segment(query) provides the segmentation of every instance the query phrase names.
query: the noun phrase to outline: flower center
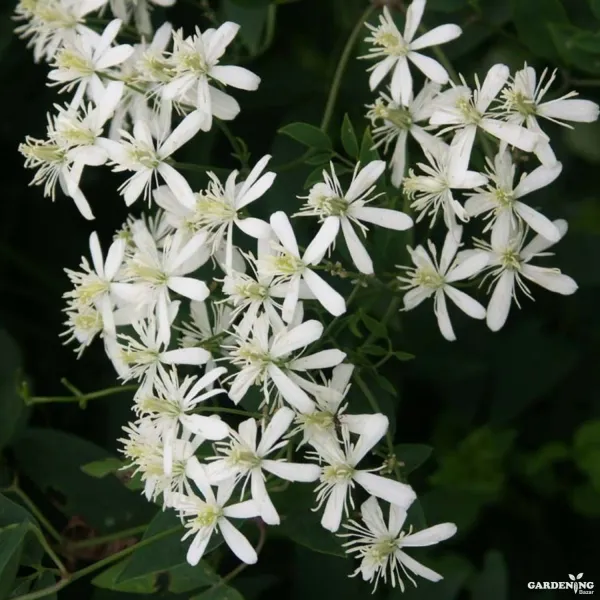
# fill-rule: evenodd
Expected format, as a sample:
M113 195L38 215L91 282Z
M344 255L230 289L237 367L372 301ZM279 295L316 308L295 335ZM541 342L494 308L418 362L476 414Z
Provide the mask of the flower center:
M385 53L395 56L401 57L406 55L409 49L402 37L398 35L398 33L387 28L383 27L376 32L373 38L374 44L382 47Z
M400 129L405 130L410 130L413 123L412 117L409 110L406 108L400 107L396 108L387 110L387 116L383 118L385 118L396 126Z
M242 283L237 285L235 289L236 294L243 298L246 298L253 301L262 301L269 298L268 287L260 284L257 282L251 282L249 283Z
M507 90L502 94L506 102L506 106L507 110L519 112L518 113L526 118L534 115L537 113L537 109L535 101L519 91L511 90Z
M51 142L45 142L32 139L20 145L19 150L26 158L30 162L34 164L63 164L66 159L66 150Z
M82 285L77 287L74 291L74 296L82 303L86 304L90 303L100 295L108 291L109 287L107 283L99 279L93 279Z
M226 200L223 196L209 193L199 195L196 204L196 221L204 226L218 225L222 223L235 220L238 216L235 208L228 204Z
M323 216L345 216L348 210L349 204L347 200L338 196L324 194L317 189L309 193L307 204Z
M494 189L494 196L495 200L498 205L498 208L504 209L509 208L514 204L515 200L514 192L511 190L507 190L500 188Z
M151 364L157 362L159 359L159 351L147 349L139 350L133 350L129 349L121 351L121 357L124 363L128 365L135 364Z
M500 261L504 268L510 270L516 271L520 271L521 267L522 260L519 253L512 248L508 248L503 251L500 257Z
M73 316L72 321L75 328L82 332L87 332L102 329L102 319L100 313L94 310L90 310L92 311L80 312Z
M262 460L254 453L241 447L236 447L231 450L228 458L230 463L245 470L250 470L260 466Z
M331 429L335 423L335 416L333 413L326 411L317 411L312 413L299 415L299 420L305 427L313 427L325 430Z
M94 65L85 57L74 51L67 49L61 49L57 55L55 61L57 68L65 70L74 71L83 76L94 74Z
M390 555L394 554L398 547L395 538L388 538L381 540L369 547L366 553L373 562L380 565L385 563Z
M207 74L208 68L204 59L197 51L183 51L185 52L178 53L176 58L178 67L182 70L190 71L199 76Z
M142 398L137 404L140 410L145 413L155 413L173 418L177 418L182 412L176 397L171 400L165 398L148 395Z
M212 505L208 505L200 510L197 515L193 521L194 525L198 528L202 528L211 526L215 524L220 517L222 517L223 513L222 509L220 507Z
M443 276L435 270L430 267L421 267L415 271L413 278L414 285L428 288L437 289L442 287L446 284Z
M271 257L270 258L273 270L277 273L286 276L292 276L296 274L301 273L305 270L306 266L303 261L296 256L284 251L279 256Z
M140 144L131 144L129 151L130 160L134 163L141 165L146 168L153 169L157 168L160 163L155 151L153 148L146 147Z
M167 284L169 277L158 268L140 262L132 261L129 267L129 272L133 277L141 279L156 286L162 286Z
M330 484L347 482L352 479L355 473L355 469L351 466L347 464L340 464L338 465L329 465L324 467L321 480Z
M456 107L461 113L464 119L467 124L479 124L482 118L482 114L477 110L473 103L472 99L467 97L460 97L456 103Z

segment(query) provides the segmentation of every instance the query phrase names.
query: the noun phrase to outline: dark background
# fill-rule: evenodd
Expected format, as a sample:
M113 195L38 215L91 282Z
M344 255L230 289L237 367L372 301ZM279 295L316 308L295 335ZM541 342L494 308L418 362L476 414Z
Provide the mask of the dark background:
M422 581L418 591L407 591L406 598L494 600L532 598L551 600L573 592L527 591L527 581L566 581L569 574L585 573L582 580L600 582L598 539L600 532L600 314L598 300L600 245L600 124L569 129L543 124L565 169L558 181L530 198L551 218L566 217L571 228L548 263L571 275L581 287L573 297L560 297L535 287L535 303L521 296L521 310L513 306L507 325L498 335L452 311L459 341L448 344L439 334L430 304L391 320L389 330L395 348L417 356L410 362L389 361L381 371L397 393L377 389L378 398L395 420L395 444L426 444L434 448L430 458L409 479L419 493L427 524L453 520L460 528L455 538L426 554L424 561L447 576L437 587ZM36 395L68 395L60 380L65 377L85 393L118 384L99 343L94 344L78 362L72 349L61 345L63 294L69 287L63 268L76 268L94 227L105 243L126 218L125 205L115 191L120 179L103 169L88 172L82 184L97 217L91 225L80 216L70 199L59 196L54 204L33 187L16 148L27 134L43 138L46 114L58 97L45 83L47 65L34 65L24 42L12 37L11 2L5 2L0 14L0 148L2 155L0 215L0 327L5 328L0 347L0 443L5 444L4 481L19 472L23 489L36 501L59 530L80 521L85 532L105 533L149 521L153 509L129 492L123 498L79 472L85 453L71 437L48 437L38 428L62 430L113 452L123 424L129 419L130 396L123 394L92 402L82 411L74 404L53 404L22 412L15 391L15 374L27 380ZM231 129L248 144L254 161L268 151L277 165L301 155L304 148L275 132L293 120L319 124L337 61L351 29L367 5L363 0L300 0L278 5L274 37L269 47L261 49L268 3L260 0L209 2L218 15L242 23L244 34L231 53L264 79L258 93L233 92L243 108ZM580 90L582 97L600 101L600 1L591 0L430 0L424 19L428 28L447 21L462 25L464 36L443 48L457 70L468 78L502 61L516 71L526 61L537 69L559 68L554 91ZM344 578L355 566L333 555L313 552L288 541L303 537L287 532L269 541L258 566L245 571L238 588L246 598L366 598L370 590L357 580ZM343 115L348 112L358 132L365 128L364 105L372 101L365 72L367 62L350 59L329 132L336 141ZM263 203L265 213L278 208L292 214L299 206L303 182L314 166L303 166L280 175ZM226 139L216 129L186 145L181 161L235 168ZM207 25L207 3L181 0L167 15L178 26ZM60 598L128 599L126 593L93 588L86 579L60 592ZM391 269L403 252L402 245L387 238L383 260ZM386 310L376 295L360 306L376 319ZM376 597L399 598L400 594L382 585ZM117 499L125 520L110 517ZM115 549L102 548L88 559L102 558ZM417 242L428 234L422 226L416 230ZM86 565L86 556L78 555L74 566ZM357 340L349 334L344 343L351 346ZM164 598L193 596L161 593ZM365 52L359 43L352 57Z

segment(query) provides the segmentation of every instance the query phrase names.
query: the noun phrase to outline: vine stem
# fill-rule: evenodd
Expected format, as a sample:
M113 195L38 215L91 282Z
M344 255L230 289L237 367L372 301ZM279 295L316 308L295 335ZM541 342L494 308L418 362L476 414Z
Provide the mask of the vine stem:
M72 583L80 579L133 553L138 549L170 535L182 528L178 526L173 528L166 530L150 538L141 541L136 544L71 574L68 575L56 583L49 587L19 596L12 600L36 600L57 592L68 586Z
M343 76L353 48L361 31L369 17L374 10L374 6L371 5L362 13L355 25L347 41L335 71L334 76L321 122L320 127L322 131L326 132L332 118Z
M127 386L117 386L104 389L86 394L76 393L72 396L58 396L54 397L32 396L28 396L22 393L22 397L26 405L57 403L66 403L73 402L84 403L90 400L97 399L124 392L135 391L138 389L138 385L129 385ZM62 380L63 385L69 387L65 381L67 380Z
M95 537L75 542L67 542L66 547L70 550L93 547L111 542L116 540L120 540L140 534L144 533L148 527L149 524L139 526L135 527L110 534Z

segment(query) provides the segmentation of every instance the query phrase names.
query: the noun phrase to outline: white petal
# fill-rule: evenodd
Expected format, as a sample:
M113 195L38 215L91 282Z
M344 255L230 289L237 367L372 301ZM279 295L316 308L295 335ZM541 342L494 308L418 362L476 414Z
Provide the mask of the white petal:
M299 253L296 238L287 215L283 211L279 211L272 214L270 218L270 223L272 228L281 244L287 251L296 256L299 256Z
M202 528L204 529L197 533L189 547L187 552L186 559L189 564L193 566L197 565L201 559L210 540L214 528L206 529L208 528Z
M96 68L99 70L104 70L118 65L124 62L131 57L134 52L134 47L126 44L124 44L108 49L96 63Z
M348 492L348 484L345 482L335 484L327 501L324 512L322 516L321 523L322 527L330 531L335 532L339 529L344 508L345 499Z
M397 60L397 58L393 56L388 56L383 60L378 63L373 69L370 76L369 81L369 86L371 90L375 90L379 85L383 79L387 76L390 71L394 66Z
M385 434L389 426L389 420L385 415L377 413L372 415L363 432L352 449L349 459L355 466L381 439Z
M261 440L258 446L257 451L258 456L265 456L282 436L286 433L295 417L295 413L290 409L286 407L282 407L276 411L262 435Z
M445 68L437 61L420 53L411 51L408 55L409 60L429 79L434 82L443 85L449 82L449 76Z
M379 160L374 160L369 163L359 171L357 175L353 180L349 188L344 197L350 203L357 199L373 186L386 169L386 162Z
M514 190L514 194L516 198L520 198L530 193L546 186L553 182L560 174L562 170L562 164L558 162L551 166L541 166L537 168L522 179Z
M525 264L522 268L522 275L539 285L553 292L565 295L570 295L576 292L578 287L577 283L570 277L554 270L546 269L532 265Z
M446 273L453 260L460 245L462 234L462 227L457 226L455 233L449 232L446 234L440 258L439 269L440 273Z
M450 341L454 341L456 338L451 323L448 311L444 291L438 290L435 295L434 300L434 311L437 318L439 328L444 338Z
M552 242L558 242L562 237L560 232L556 226L549 219L539 212L525 204L517 201L514 205L515 212L537 233Z
M257 562L258 558L255 550L243 534L238 530L225 518L220 518L218 522L219 528L225 541L234 554L243 562L247 564L253 564Z
M334 367L340 364L346 357L347 354L337 349L326 349L313 354L308 355L295 360L290 365L290 369L297 371L304 371L314 369L321 369Z
M242 219L235 220L236 225L245 233L251 237L258 239L266 239L270 238L272 231L271 226L266 222L260 219L249 217Z
M318 320L309 320L277 336L272 345L270 351L271 356L279 358L285 356L298 349L307 346L320 338L323 331L323 326Z
M212 113L216 118L224 120L232 120L236 118L241 109L239 103L230 95L212 86L209 86L209 90L210 104ZM207 122L202 126L202 130L207 131L211 128L211 122Z
M266 470L280 478L285 480L297 482L312 482L317 480L320 475L320 469L317 465L286 462L279 460L278 461L266 459L262 463L262 467Z
M258 367L254 367L252 368L246 368L240 371L233 379L229 393L229 397L235 404L239 403L262 370Z
M368 472L364 471L357 471L353 479L358 483L370 494L402 508L407 509L416 498L415 492L409 485Z
M181 123L176 127L164 143L160 146L159 153L163 159L169 156L195 136L200 130L205 118L204 114L200 111L196 110L185 117Z
M343 234L347 247L353 262L360 272L366 274L373 274L374 270L372 261L367 251L355 230L347 217L341 220Z
M225 422L212 417L195 414L188 415L180 415L181 424L188 430L197 435L200 435L208 440L221 440L229 435L229 427Z
M496 64L490 68L482 85L481 90L477 98L476 107L480 113L484 113L488 108L491 103L497 96L506 83L510 75L510 70L506 65L500 64Z
M335 239L339 230L340 224L340 217L330 216L325 219L318 232L307 248L302 258L303 263L315 265L319 263Z
M530 131L519 125L489 118L485 118L480 121L479 126L492 135L504 141L510 145L514 146L526 152L532 152L541 139L539 134Z
M89 243L90 251L94 268L99 277L102 278L104 277L104 262L100 244L97 232L94 231L90 236Z
M334 316L339 316L346 311L346 306L344 298L336 291L323 279L316 273L310 269L306 269L302 276L311 291L324 308Z
M426 0L413 0L413 1L408 8L406 14L406 19L404 33L404 38L407 44L411 42L421 22L426 3Z
M206 59L211 64L218 60L224 53L227 47L237 34L240 28L238 24L229 21L222 24L210 37L210 41L206 45Z
M385 228L401 231L408 229L413 226L413 220L407 215L400 211L382 208L372 207L361 207L352 210L352 215L362 221L372 223Z
M459 179L467 171L472 151L477 130L477 125L467 125L464 129L460 130L454 137L451 143L449 151L449 157L448 174L450 178Z
M261 81L260 77L245 68L231 65L223 66L219 65L211 68L210 75L222 83L236 88L249 91L253 91L257 90Z
M259 467L251 472L251 493L253 500L259 505L261 519L268 525L280 525L280 518L275 507L267 491L262 472Z
M538 114L545 117L561 120L576 122L593 122L598 119L599 109L598 104L587 100L579 99L565 99L541 104L538 108Z
M408 569L417 575L433 582L439 581L444 578L439 574L418 562L407 554L399 550L395 555L400 562Z
M259 512L259 509L255 501L250 500L224 507L223 511L226 517L231 518L249 519L258 516Z
M470 256L460 261L458 265L453 268L446 276L446 281L449 283L462 280L467 279L479 273L488 265L490 256L488 252L477 252L477 251Z
M390 160L390 163L392 171L391 179L394 186L399 188L405 175L407 154L406 151L406 144L409 130L403 129L399 131L393 154ZM422 128L415 127L415 129L420 129Z
M393 72L390 90L391 94L393 100L405 106L408 106L413 96L413 82L407 58L405 57L398 58Z
M175 364L198 365L204 364L211 358L211 354L203 348L182 348L165 352L160 356L161 361L166 364Z
M168 281L168 288L181 295L195 301L202 301L206 299L211 292L204 282L188 277L170 277Z
M284 400L300 412L305 413L309 413L313 411L315 406L313 402L305 392L295 383L280 369L271 363L268 368L268 373Z
M529 261L534 256L544 251L555 243L540 235L536 235L520 252L521 258L525 261ZM567 232L568 226L566 221L562 219L553 220L553 223L561 235L561 240Z
M487 325L493 331L497 331L501 329L505 323L508 316L512 299L514 283L514 271L505 270L502 274L496 284L487 308Z
M433 545L443 541L455 535L457 528L455 524L451 523L443 523L428 528L413 534L404 537L402 541L402 546L413 547L421 547Z
M453 24L446 24L434 28L410 43L410 50L419 50L427 47L444 44L459 37L462 33L462 29L458 26Z
M174 167L165 163L160 163L157 169L174 195L184 206L191 207L195 205L195 196L185 177L178 172Z
M465 293L451 286L445 286L444 291L448 296L456 305L459 308L467 315L475 319L484 319L486 316L486 309L477 301Z
M435 291L430 288L420 286L410 290L404 295L403 300L404 310L411 310L415 308L425 300L431 297Z

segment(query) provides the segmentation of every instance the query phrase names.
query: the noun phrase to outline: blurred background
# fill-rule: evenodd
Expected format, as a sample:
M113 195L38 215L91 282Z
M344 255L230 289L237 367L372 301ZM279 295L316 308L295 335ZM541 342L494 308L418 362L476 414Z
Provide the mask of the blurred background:
M460 529L453 539L423 555L426 563L446 576L437 586L423 581L403 595L411 600L560 598L566 591L529 591L528 581L567 581L569 574L584 573L583 579L600 585L600 303L600 122L567 129L545 124L563 169L560 179L531 198L548 217L568 220L569 231L548 263L575 278L581 289L572 297L561 297L535 287L535 303L521 296L521 310L513 306L506 328L494 335L483 324L452 313L459 341L449 344L439 334L430 304L390 321L394 347L416 356L413 360L387 363L381 373L392 385L378 391L380 402L395 421L395 444L411 446L405 468L420 466L408 478L418 491L426 524L454 520ZM89 170L82 184L97 217L93 224L83 220L70 199L58 195L54 204L33 186L16 148L26 135L44 137L47 110L60 99L46 84L47 65L34 65L24 42L13 37L12 2L4 1L0 10L1 152L0 259L0 447L5 447L0 472L7 487L16 471L20 485L61 532L84 539L148 522L155 509L115 481L96 480L82 473L78 466L115 451L122 427L130 417L130 396L126 393L91 402L83 411L75 404L53 404L25 410L14 382L26 380L33 393L43 396L69 395L61 383L63 377L85 393L119 384L98 342L78 360L72 349L61 345L63 294L69 287L63 268L77 268L93 227L106 243L128 215L115 189L121 180L104 169ZM178 27L207 26L211 21L234 20L243 26L230 56L263 78L257 93L233 92L243 109L230 128L247 143L254 161L267 152L278 165L301 155L304 148L276 131L285 124L300 120L319 125L336 65L346 40L368 3L363 0L295 0L270 4L268 0L181 0L165 14ZM463 26L464 36L442 48L456 69L468 79L501 61L514 72L525 64L557 71L552 97L576 89L582 97L600 102L600 0L430 0L423 20L428 29L448 21ZM345 577L357 567L326 540L312 539L306 531L283 529L269 540L259 565L248 570L233 584L247 600L369 598L370 588ZM362 42L356 46L343 79L329 132L338 145L341 120L346 112L360 135L366 125L364 105L373 102L365 72L367 63L353 58L366 52ZM81 581L58 593L60 598L111 600L147 597L189 598L191 594L177 594L156 575L151 594L144 588L114 591L109 583ZM227 140L216 129L195 139L179 155L184 162L236 168ZM314 166L301 165L280 175L262 207L265 214L277 207L291 214L299 207L304 181ZM71 558L77 566L107 556L123 546L93 546ZM405 250L390 243L380 257L391 270ZM401 592L381 585L376 598L399 600ZM385 309L374 300L366 309L376 319ZM427 230L417 227L416 240L422 240ZM201 175L190 180L196 188L204 182ZM157 23L166 17L162 9L155 10ZM407 3L388 2L401 11Z

